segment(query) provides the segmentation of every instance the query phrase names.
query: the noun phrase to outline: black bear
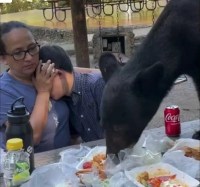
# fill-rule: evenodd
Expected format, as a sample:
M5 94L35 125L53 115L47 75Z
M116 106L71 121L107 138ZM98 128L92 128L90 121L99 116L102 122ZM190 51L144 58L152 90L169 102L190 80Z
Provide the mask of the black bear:
M106 84L103 95L101 109L101 124L105 127L107 152L117 154L120 150L128 147L137 142L142 132L154 115L163 99L171 88L175 80L182 74L186 74L192 77L197 90L199 99L200 99L200 0L170 0L144 41L136 53L128 62L125 66L121 67L117 66L113 67L108 65L112 55L107 53L102 55L99 60L100 69L106 81Z

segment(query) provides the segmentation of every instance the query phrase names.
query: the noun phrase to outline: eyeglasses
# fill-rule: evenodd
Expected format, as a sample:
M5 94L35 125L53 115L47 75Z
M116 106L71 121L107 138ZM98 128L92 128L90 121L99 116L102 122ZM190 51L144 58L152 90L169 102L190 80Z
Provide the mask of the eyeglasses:
M36 43L36 44L32 46L28 49L23 51L15 52L12 54L6 53L6 55L8 55L12 56L14 60L19 61L25 59L27 53L28 53L32 56L33 56L39 53L40 45Z

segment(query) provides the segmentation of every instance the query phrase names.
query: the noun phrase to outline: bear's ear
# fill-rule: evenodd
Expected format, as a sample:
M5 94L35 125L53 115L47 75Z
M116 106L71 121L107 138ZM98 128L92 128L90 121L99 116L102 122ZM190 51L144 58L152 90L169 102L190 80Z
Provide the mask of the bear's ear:
M108 81L113 74L119 67L120 66L116 58L113 54L109 52L104 52L106 53L102 53L99 59L99 67L102 75L106 83Z
M151 95L155 93L159 86L159 84L163 76L164 72L164 67L162 63L159 62L145 69L138 73L138 74L134 80L132 85L132 89L134 93L141 95Z

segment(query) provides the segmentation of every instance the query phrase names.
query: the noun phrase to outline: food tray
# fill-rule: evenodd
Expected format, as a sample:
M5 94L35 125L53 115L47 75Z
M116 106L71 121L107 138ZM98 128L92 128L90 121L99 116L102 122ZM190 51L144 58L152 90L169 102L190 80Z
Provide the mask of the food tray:
M191 177L185 173L168 164L164 163L158 163L156 164L145 166L135 168L129 171L127 171L125 172L127 177L138 187L144 187L144 185L143 185L137 181L137 176L141 173L145 171L149 173L157 173L160 171L162 171L162 175L172 175L176 174L176 179L187 186L188 187L197 187L200 183L195 179Z
M89 151L89 152L81 161L77 166L76 169L79 170L83 169L83 164L88 161L91 161L95 155L100 154L106 154L106 146L97 146L95 147Z

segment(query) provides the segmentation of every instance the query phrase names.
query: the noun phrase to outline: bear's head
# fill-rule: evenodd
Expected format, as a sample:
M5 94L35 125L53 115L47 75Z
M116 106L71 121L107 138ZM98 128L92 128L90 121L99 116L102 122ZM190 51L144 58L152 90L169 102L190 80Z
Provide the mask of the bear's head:
M155 113L159 106L160 102L158 86L159 81L163 73L163 67L161 63L157 63L143 70L139 70L137 66L133 68L132 61L128 62L124 67L120 66L115 57L110 53L103 53L99 60L99 66L103 77L106 82L102 98L101 107L101 123L105 130L107 151L107 155L111 153L116 154L121 150L126 148L136 143L138 140L142 132Z

